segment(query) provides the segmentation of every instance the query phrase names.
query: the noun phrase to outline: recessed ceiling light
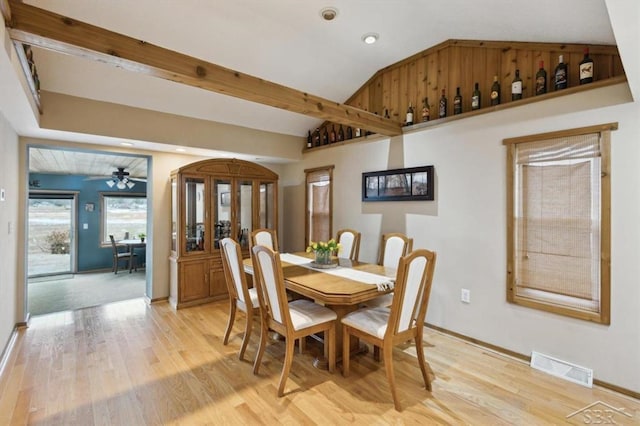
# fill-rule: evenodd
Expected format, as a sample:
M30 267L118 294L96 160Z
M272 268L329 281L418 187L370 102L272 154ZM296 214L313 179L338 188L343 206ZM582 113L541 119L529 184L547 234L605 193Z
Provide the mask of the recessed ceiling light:
M335 8L331 7L326 7L322 9L321 8L320 14L322 18L326 21L330 21L334 20L337 16L339 11Z
M379 38L379 34L375 33L367 33L362 36L362 41L366 44L374 44Z
M120 145L129 147L134 145L133 143L127 142L121 142Z
M180 152L184 152L187 150L184 148L176 148L175 151Z

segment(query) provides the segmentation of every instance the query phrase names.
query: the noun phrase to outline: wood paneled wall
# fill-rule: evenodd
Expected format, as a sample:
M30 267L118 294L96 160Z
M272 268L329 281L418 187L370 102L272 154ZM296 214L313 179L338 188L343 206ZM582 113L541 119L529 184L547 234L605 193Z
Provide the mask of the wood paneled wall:
M392 119L403 123L409 102L414 106L414 122L420 122L423 99L428 96L432 120L438 118L438 102L444 88L448 103L448 116L453 115L453 99L459 86L463 100L463 112L471 111L471 96L477 81L482 95L481 108L490 106L490 92L494 76L498 76L501 87L501 104L511 102L511 83L518 68L523 82L523 98L533 97L535 76L539 68L539 61L544 61L544 67L547 72L548 92L553 92L553 74L561 54L568 67L568 87L579 86L578 65L583 58L583 49L588 46L594 65L594 81L625 75L617 46L548 43L480 41L466 40L449 40L380 70L353 95L344 104L383 115L387 108Z

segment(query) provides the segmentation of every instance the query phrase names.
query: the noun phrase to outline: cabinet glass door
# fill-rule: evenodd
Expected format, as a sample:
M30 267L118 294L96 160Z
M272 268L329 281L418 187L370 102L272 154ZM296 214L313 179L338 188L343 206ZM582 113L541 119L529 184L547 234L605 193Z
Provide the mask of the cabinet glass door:
M185 252L204 251L206 246L204 242L205 234L205 182L203 178L185 178L185 189L184 193L185 203Z
M261 182L259 188L259 228L275 229L275 187L274 183L269 183Z
M176 178L171 178L171 199L172 211L171 215L172 219L171 250L171 251L175 253L177 249L178 218L178 207L179 203L177 199L177 185Z
M248 248L249 246L250 233L253 228L252 225L252 216L253 212L252 207L252 190L253 188L252 181L239 181L237 187L236 201L237 203L237 220L238 224L237 235L237 240L240 244L242 248Z
M232 237L232 223L231 216L232 212L231 195L231 180L215 179L213 185L213 204L212 208L213 216L213 227L214 231L213 240L213 246L215 249L219 249L219 241L224 238L228 237Z

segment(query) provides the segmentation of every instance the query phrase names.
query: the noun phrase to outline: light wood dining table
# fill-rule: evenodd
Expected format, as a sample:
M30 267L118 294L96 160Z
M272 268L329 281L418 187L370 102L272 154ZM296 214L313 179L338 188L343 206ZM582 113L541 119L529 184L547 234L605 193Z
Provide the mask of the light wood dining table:
M286 288L291 291L313 300L333 310L337 315L336 338L336 359L341 359L343 342L341 319L347 314L358 309L359 304L373 299L384 294L392 292L392 289L378 290L377 286L330 274L331 269L317 269L289 263L282 261L283 274ZM350 268L394 279L396 275L396 270L378 265L344 259L335 259L341 268ZM253 276L253 266L250 258L243 260L245 273ZM360 352L359 341L351 337L351 352ZM319 367L325 367L328 356L327 348L325 344L325 360L318 360L313 364ZM313 254L302 253L292 253L297 256L307 257L311 263Z

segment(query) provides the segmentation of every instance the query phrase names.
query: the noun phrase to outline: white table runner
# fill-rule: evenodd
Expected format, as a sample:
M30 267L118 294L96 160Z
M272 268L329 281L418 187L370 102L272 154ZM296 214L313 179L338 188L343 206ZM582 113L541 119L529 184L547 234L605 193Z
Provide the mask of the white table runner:
M395 278L391 278L386 276L380 275L345 267L337 266L336 268L328 269L323 269L313 268L310 259L305 257L295 255L287 253L280 254L281 261L314 270L367 284L375 285L379 291L386 291L394 288Z

